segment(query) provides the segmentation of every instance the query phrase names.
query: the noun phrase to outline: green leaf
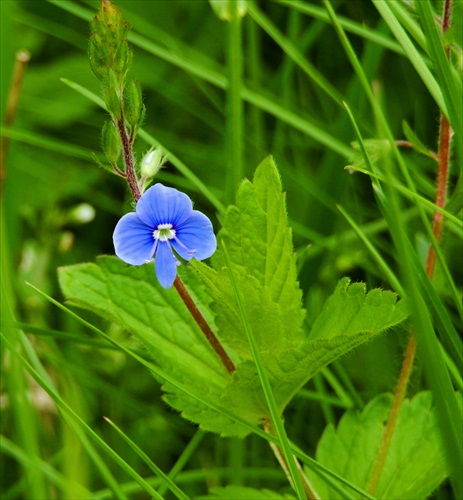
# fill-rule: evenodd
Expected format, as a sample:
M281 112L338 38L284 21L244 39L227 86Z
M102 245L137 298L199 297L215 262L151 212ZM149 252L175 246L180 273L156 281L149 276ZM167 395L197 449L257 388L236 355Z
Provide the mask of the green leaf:
M243 297L245 310L260 352L266 352L277 354L283 349L299 345L302 343L299 317L289 316L279 303L272 301L269 289L261 284L253 276L235 273L235 279ZM207 288L209 294L214 300L210 307L216 315L215 320L221 340L237 354L241 361L252 359L251 351L247 339L244 326L239 314L237 299L232 286L227 269L214 270L199 261L193 261L192 265Z
M358 283L350 284L350 278L343 278L338 284L334 293L327 301L321 313L315 322L309 335L309 339L321 338L326 339L341 335L346 336L354 336L364 332L374 335L403 321L407 316L406 304L404 300L397 301L397 296L393 292L375 289L366 294L366 287L364 283Z
M287 494L280 494L267 489L260 489L262 490L246 487L229 485L225 487L216 487L211 489L210 493L206 496L198 497L197 500L213 499L222 500L220 499L241 500L273 500L271 499L279 500L286 499L288 500L296 498L294 496Z
M396 295L389 291L373 290L367 294L365 285L361 283L350 284L349 278L343 278L339 283L333 295L328 298L321 313L315 322L307 340L297 348L289 348L280 352L276 357L263 352L262 359L270 375L276 398L281 410L286 406L298 390L322 368L348 352L365 343L370 341L377 335L405 320L408 315L404 300L397 301Z
M390 448L375 495L378 498L396 499L411 498L419 500L427 498L447 476L444 456L430 392L421 392L412 399L404 400ZM316 455L317 461L356 485L366 489L374 466L388 416L392 398L390 395L381 395L369 403L361 413L357 411L348 411L339 422L337 429L330 425L326 428L317 448ZM321 498L337 499L342 497L311 471L307 472Z
M201 393L206 401L218 403L230 378L224 367L189 314L186 308L174 289L165 290L161 288L156 279L153 267L149 265L136 267L126 265L116 257L99 257L97 264L90 263L64 267L59 270L59 279L62 290L68 301L75 305L95 312L105 318L122 326L136 338L147 350L151 359L193 392ZM242 428L221 415L195 400L176 390L172 385L164 384L163 389L166 393L165 399L172 406L183 413L184 417L199 424L206 430L227 434L242 434ZM207 302L195 275L189 271L188 266L182 266L182 275L187 286L194 282L194 297L199 304ZM203 311L207 320L213 322L207 311Z
M288 222L285 197L276 165L271 157L267 157L257 168L252 183L245 179L237 192L236 205L229 207L222 221L222 227L217 238L224 241L234 270L241 276L248 275L254 277L262 286L267 288L269 300L280 306L283 321L292 329L294 335L298 335L304 316L302 305L302 293L298 285L295 258L292 241L292 234ZM225 266L223 252L218 250L212 258L214 268L219 269Z
M367 295L365 285L360 283L350 284L348 277L341 280L332 296L330 297L308 336L301 327L304 312L301 303L301 294L297 281L291 236L286 215L284 196L281 191L281 183L273 161L269 157L257 169L253 182L244 181L239 189L236 204L227 210L218 239L223 240L228 251L235 281L241 295L243 308L273 390L278 409L281 413L298 390L323 367L387 329L397 325L408 316L404 301L398 301L395 293L372 289ZM226 269L222 251L218 250L213 258L214 270L199 262L192 263L213 301L211 305L220 338L228 350L232 349L237 368L232 381L222 395L221 404L233 409L243 418L254 424L270 416L259 380L234 290L230 278L230 272Z

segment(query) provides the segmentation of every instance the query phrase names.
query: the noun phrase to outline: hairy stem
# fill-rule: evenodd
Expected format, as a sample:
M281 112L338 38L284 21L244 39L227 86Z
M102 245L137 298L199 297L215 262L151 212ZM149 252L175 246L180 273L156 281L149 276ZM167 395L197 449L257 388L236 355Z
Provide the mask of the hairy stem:
M174 281L174 286L186 306L194 319L204 334L209 343L216 353L229 373L233 373L236 369L234 364L224 349L195 303L178 275L177 276Z
M376 490L392 440L397 423L402 403L405 397L408 384L413 366L416 350L416 334L412 332L409 339L397 386L395 391L392 405L380 447L378 453L372 474L366 490L373 495Z
M393 401L376 461L367 489L369 493L374 494L376 490L392 440L397 423L401 407L406 394L407 387L410 377L416 352L416 333L412 330L408 343ZM435 203L438 208L445 208L451 149L452 130L446 117L441 113L439 133L439 139L437 159L438 167L436 185L436 194ZM444 219L441 213L436 211L433 218L432 228L437 244L441 239ZM432 280L436 261L436 254L432 244L428 251L425 268L427 276ZM443 34L451 26L452 0L445 0L442 24ZM446 46L445 51L448 58L450 49Z
M444 208L446 202L451 146L452 131L449 123L446 117L442 114L440 122L438 161L438 170L436 186L436 194L435 203L437 207ZM433 218L432 229L437 242L439 243L441 238L444 221L442 213L436 211ZM427 257L426 264L426 272L429 278L432 279L434 272L436 260L436 254L434 248L430 246Z
M125 127L123 117L117 121L117 126L121 140L122 145L124 162L125 168L125 175L131 189L133 197L137 202L141 195L141 194L134 168L134 161L133 157L132 144L128 135Z

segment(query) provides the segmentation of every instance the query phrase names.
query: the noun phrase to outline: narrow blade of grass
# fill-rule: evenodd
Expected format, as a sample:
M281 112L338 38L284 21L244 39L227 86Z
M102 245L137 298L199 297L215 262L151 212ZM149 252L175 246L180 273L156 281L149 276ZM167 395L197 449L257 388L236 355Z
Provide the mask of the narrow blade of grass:
M179 499L184 500L188 500L188 496L153 462L144 451L130 439L112 420L107 417L103 417L129 445L150 469L163 480L173 494ZM160 500L164 499L156 490L153 498Z
M292 480L292 484L299 498L303 498L306 496L302 480L296 466L283 423L279 414L278 409L269 380L261 361L259 351L246 315L239 289L238 289L227 250L222 240L222 245L229 275L234 291L241 317L242 322L245 329L250 347L265 397L270 413L275 431L281 444L281 448Z

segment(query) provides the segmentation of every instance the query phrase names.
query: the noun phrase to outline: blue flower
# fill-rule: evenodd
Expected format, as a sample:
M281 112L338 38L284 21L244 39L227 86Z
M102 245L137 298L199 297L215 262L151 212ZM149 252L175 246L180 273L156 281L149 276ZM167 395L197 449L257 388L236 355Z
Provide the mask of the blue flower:
M125 262L132 265L141 265L151 261L155 256L155 270L159 282L164 288L168 288L174 283L179 263L173 250L184 259L189 261L193 257L200 260L210 257L216 249L217 245L211 222L204 214L193 209L191 200L186 194L158 183L146 190L137 202L136 211L125 215L119 220L114 231L113 238L116 255Z

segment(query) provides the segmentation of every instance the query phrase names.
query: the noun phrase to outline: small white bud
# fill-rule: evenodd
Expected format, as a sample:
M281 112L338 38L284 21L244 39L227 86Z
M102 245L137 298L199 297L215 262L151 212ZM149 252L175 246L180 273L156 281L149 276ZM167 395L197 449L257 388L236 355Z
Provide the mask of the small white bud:
M158 148L149 150L143 158L141 164L141 173L142 177L146 179L154 177L159 171L167 159L167 155L165 155L163 149L159 147Z

